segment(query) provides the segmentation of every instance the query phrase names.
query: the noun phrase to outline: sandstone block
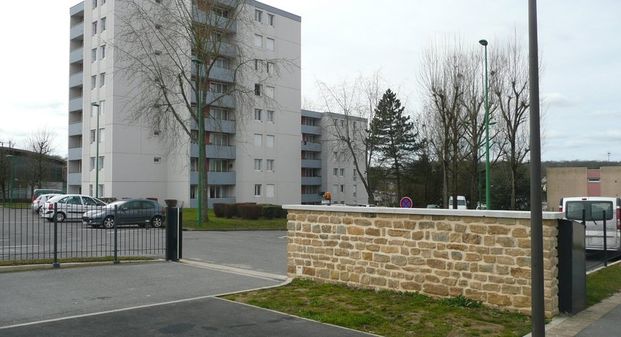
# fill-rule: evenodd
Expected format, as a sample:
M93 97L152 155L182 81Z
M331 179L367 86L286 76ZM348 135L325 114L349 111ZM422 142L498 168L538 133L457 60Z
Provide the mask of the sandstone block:
M448 288L446 285L438 284L433 284L429 283L431 284L424 284L423 287L423 292L433 295L442 296L448 296L449 294Z

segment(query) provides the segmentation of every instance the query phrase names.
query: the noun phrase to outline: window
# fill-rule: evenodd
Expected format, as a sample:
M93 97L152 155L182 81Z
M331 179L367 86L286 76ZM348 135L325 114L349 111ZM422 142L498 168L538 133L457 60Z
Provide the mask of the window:
M91 144L95 143L96 139L96 131L95 129L91 129L90 132L90 144Z
M101 47L100 45L100 55L101 59L104 59L106 55L106 45L102 45Z
M91 184L89 184L89 195L92 196L93 196L94 192L93 191L93 185Z
M104 128L100 128L98 131L98 142L101 143L104 141L105 130Z
M92 24L92 34L93 36L96 35L97 31L97 21L94 21Z
M254 187L254 196L256 197L260 197L261 195L261 189L262 185L260 184L255 184Z
M270 62L267 62L266 70L268 74L272 73L274 69L273 70L274 66L274 63Z
M266 170L268 171L272 171L273 173L274 169L274 160L272 159L267 159L266 162Z
M91 89L95 89L96 87L96 81L97 83L96 79L97 77L98 76L95 75L91 76Z
M97 0L92 0L92 7L93 9L97 7Z
M274 87L266 86L265 89L265 96L266 96L273 99L275 95L274 92L275 92L275 88Z
M92 63L96 61L97 59L97 49L95 48L94 47L91 51L91 61Z
M357 173L356 169L353 169L353 175L352 173L353 181L357 181Z
M161 132L160 130L153 130L153 135L155 136L159 136Z
M267 198L274 198L275 185L271 184L267 184L265 193Z
M273 51L275 50L275 40L270 38L266 38L266 49Z
M263 12L261 10L255 9L255 21L260 22L262 22Z
M223 146L230 146L230 140L231 142L230 136L229 134L221 133L209 133L208 135L208 139L207 143L210 145Z
M220 57L218 58L217 58L214 64L217 67L225 69L230 69L230 63L229 59L221 57Z
M256 96L261 96L261 89L262 85L260 84L255 84L255 88L254 91Z
M196 199L197 197L197 185L191 185L190 188L190 198L192 199Z
M227 89L228 91L228 87L225 83L215 82L211 82L210 85L209 90L210 92L219 93L226 93Z
M260 134L254 134L254 145L260 147L262 144L262 135Z
M99 86L102 87L105 85L105 73L101 73L100 76L100 82Z
M95 196L99 198L100 197L104 195L104 185L102 184L97 185L99 186L98 193L100 195Z
M343 177L344 175L344 170L345 172L344 168L340 168L340 176Z
M198 158L191 158L191 172L198 172ZM211 160L210 163L211 165Z
M261 60L257 59L255 59L254 62L255 70L258 71L259 71L260 67Z
M255 120L260 121L262 120L261 116L262 112L262 110L260 109L255 109L254 118Z
M344 186L346 185L340 185L340 192L344 192Z
M263 43L262 44L263 38L263 36L258 34L255 34L254 43L255 47L260 48L262 47Z
M95 168L95 157L90 157L90 163L89 167L90 171L93 171Z
M352 190L353 190L352 195L355 199L357 196L357 185L353 185Z
M157 156L159 157L154 157L153 161L155 164L159 164L161 161L161 157Z
M275 136L273 135L266 135L266 147L269 148L273 148L274 146L275 140Z
M338 161L338 152L334 151L336 152L333 152L333 157L335 161Z
M274 122L274 111L270 110L267 110L266 120L270 122Z
M104 166L104 158L105 157L101 156L99 158L99 167L98 165L99 170L102 170Z
M102 32L106 30L106 17L102 17L104 18L101 18L100 23L101 30Z
M209 172L232 172L233 166L233 161L229 160L217 159L210 159L209 162ZM198 165L198 160L197 163Z
M103 100L99 102L99 107L97 109L99 115L102 116L104 115L105 111L105 101Z
M338 168L334 168L333 170L333 174L334 176L338 176Z
M262 167L262 159L254 159L254 167L255 171L261 171Z
M274 15L272 14L267 14L268 16L268 23L270 26L274 26Z

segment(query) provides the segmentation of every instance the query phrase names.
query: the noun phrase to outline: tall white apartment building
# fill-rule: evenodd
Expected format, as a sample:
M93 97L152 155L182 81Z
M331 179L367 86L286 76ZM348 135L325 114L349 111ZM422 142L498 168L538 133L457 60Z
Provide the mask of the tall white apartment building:
M364 205L368 203L368 196L355 167L351 152L342 142L338 140L338 135L348 130L353 141L360 141L355 135L360 135L365 131L368 121L364 118L333 113L302 110L301 117L302 144L301 149L302 160L301 167L302 178L301 199L303 204L320 204L323 192L331 192L332 198L332 203L354 205ZM357 155L361 171L366 172L365 152L359 151Z
M195 207L198 182L198 146L187 139L172 149L162 139L159 131L132 119L131 106L132 93L128 78L119 70L121 59L114 45L119 33L124 0L87 0L70 8L70 42L68 172L68 192L94 195L97 189L99 197L151 197L160 199L177 199L187 207ZM221 53L224 62L217 63L210 73L210 77L223 85L234 82L233 72L228 65L236 62L235 46L242 45L257 63L267 60L285 60L290 66L261 83L261 95L271 95L271 103L258 98L249 104L238 104L234 97L224 97L210 107L216 119L206 119L209 196L209 203L253 202L279 204L300 203L300 132L301 82L300 68L301 46L301 17L253 0L248 0L243 4L241 16L254 24L235 24L222 30L223 47ZM247 88L255 87L256 74L246 74L242 80ZM220 0L224 12L232 1ZM271 66L266 64L255 71L264 71ZM99 171L97 184L97 166Z

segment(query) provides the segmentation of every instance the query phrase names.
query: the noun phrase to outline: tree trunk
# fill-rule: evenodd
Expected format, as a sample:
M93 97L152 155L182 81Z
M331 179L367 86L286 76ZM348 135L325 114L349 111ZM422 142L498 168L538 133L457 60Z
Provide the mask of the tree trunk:
M517 167L512 162L511 167L511 193L510 206L512 210L516 210L516 192L517 184L516 180L517 172Z

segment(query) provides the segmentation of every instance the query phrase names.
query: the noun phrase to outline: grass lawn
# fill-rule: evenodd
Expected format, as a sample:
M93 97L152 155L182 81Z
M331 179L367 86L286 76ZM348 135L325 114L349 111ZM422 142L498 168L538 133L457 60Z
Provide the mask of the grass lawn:
M212 209L210 209L208 214L209 220L207 223L197 224L196 217L197 210L192 208L183 208L183 227L188 229L197 230L286 230L287 219L267 219L261 218L257 220L250 220L238 218L222 218L216 217Z
M479 303L461 297L442 300L435 299L419 294L357 289L341 285L324 284L306 280L294 280L291 284L277 288L230 295L225 298L303 317L367 332L389 336L522 336L530 332L531 322L528 316L485 307ZM599 302L621 290L621 265L615 265L591 274L587 276L587 297L589 306Z
M0 207L1 206L5 208L18 209L27 209L31 207L31 203L17 202L2 202L4 203L0 203Z

